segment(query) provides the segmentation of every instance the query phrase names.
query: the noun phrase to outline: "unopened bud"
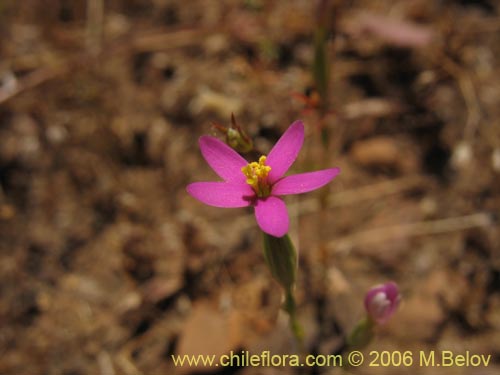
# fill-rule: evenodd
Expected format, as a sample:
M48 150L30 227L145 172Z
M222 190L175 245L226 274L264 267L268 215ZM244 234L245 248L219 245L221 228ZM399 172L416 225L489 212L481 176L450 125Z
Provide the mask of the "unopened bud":
M370 319L378 324L383 324L387 322L396 311L401 298L397 284L393 282L389 282L374 287L368 291L365 297L365 306L369 319Z
M226 136L226 142L230 147L239 152L244 153L250 152L253 148L253 143L251 139L241 127L237 124L233 113L231 116L231 125L227 128L223 126L218 124L214 124L214 127Z

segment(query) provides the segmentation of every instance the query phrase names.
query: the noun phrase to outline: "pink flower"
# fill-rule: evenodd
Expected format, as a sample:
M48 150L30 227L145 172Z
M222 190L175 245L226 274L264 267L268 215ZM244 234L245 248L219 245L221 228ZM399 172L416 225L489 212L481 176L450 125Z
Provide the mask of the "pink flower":
M239 207L254 206L257 224L264 232L276 237L283 237L289 230L289 218L286 206L281 196L308 192L320 188L329 182L340 172L340 168L334 168L288 176L284 175L296 159L304 140L304 124L300 121L296 121L289 127L269 153L267 157L262 155L257 162L249 163L234 150L216 138L208 136L202 136L199 141L201 151L204 158L212 168L224 181L218 182L196 182L187 186L187 192L195 198L206 204L217 207Z
M385 324L395 312L399 304L400 298L399 290L397 284L393 282L389 282L384 284L378 285L370 289L365 296L365 308L370 318L378 324Z

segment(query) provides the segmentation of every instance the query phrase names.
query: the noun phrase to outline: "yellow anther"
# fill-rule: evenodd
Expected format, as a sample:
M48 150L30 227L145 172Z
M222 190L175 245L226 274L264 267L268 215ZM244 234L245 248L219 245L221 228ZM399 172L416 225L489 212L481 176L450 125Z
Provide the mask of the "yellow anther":
M263 155L260 157L258 162L252 162L247 165L241 169L243 173L246 177L246 183L252 186L252 187L259 197L263 197L268 196L270 192L270 188L267 182L267 177L272 167L265 165L267 157Z

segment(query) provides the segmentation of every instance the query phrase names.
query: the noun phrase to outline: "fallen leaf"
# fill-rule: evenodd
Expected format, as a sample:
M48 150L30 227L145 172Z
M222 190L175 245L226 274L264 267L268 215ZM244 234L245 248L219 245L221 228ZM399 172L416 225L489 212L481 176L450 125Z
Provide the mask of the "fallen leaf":
M237 349L241 344L242 339L241 328L241 318L239 313L235 310L221 311L208 301L200 301L194 305L191 314L187 320L181 334L177 354L182 357L184 355L197 357L201 355L210 356L215 356L214 366L209 366L201 364L196 367L185 366L179 369L179 373L192 372L202 372L214 369L219 357L224 354Z

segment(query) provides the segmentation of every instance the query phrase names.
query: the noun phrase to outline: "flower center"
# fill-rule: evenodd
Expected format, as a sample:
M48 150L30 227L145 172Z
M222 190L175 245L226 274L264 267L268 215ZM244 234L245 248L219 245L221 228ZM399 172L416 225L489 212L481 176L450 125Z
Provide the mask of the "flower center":
M246 182L253 188L257 195L257 196L262 198L270 195L271 188L267 181L267 177L272 167L265 165L267 157L263 155L260 157L258 162L252 162L247 165L241 169L243 173L247 177Z

